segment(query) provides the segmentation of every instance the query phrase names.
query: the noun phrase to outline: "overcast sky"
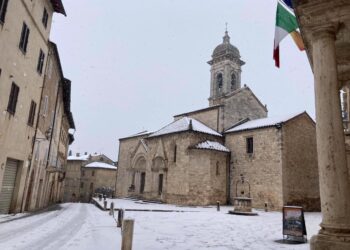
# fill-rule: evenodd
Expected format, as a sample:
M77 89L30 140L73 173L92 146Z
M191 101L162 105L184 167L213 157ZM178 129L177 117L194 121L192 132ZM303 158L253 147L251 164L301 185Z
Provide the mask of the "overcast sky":
M300 52L289 36L281 43L281 69L275 68L272 54L275 23L276 0L126 0L63 0L68 17L55 14L51 35L51 40L57 43L65 76L72 81L72 109L76 125L75 140L71 148L75 152L102 152L116 161L118 154L118 139L145 130L156 130L171 122L176 114L207 107L208 103L210 78L210 67L206 62L210 60L213 49L222 42L225 29L225 22L228 22L228 29L232 44L240 50L241 59L246 62L242 69L242 85L247 84L262 102L267 105L270 117L293 113L305 110L314 118L314 99L313 76L305 52Z

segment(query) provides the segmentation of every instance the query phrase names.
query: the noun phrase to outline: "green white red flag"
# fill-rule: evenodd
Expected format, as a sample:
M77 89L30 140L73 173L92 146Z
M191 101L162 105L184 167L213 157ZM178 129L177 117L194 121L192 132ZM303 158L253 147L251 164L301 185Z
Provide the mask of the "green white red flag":
M275 61L275 66L279 68L280 67L279 46L280 42L289 34L291 35L297 46L302 52L305 48L301 35L298 31L299 26L295 15L292 6L291 0L278 0L277 6L276 19L276 23L274 43L274 47L273 58Z

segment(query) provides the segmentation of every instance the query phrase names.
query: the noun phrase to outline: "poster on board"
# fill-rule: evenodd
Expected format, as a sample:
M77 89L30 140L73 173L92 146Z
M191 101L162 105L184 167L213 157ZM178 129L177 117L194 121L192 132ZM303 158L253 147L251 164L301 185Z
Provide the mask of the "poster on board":
M305 242L307 233L306 230L304 215L303 209L302 207L294 206L284 206L283 209L283 235L288 237L286 239L290 238L295 241L299 240Z

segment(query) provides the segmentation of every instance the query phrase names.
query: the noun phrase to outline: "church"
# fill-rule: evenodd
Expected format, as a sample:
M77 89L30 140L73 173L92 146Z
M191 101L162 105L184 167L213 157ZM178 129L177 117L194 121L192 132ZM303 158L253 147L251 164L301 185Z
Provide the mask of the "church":
M116 193L117 197L131 197L182 205L209 205L218 202L222 204L232 204L234 197L243 196L252 198L253 207L262 208L266 206L272 210L278 210L284 205L301 205L308 211L316 211L320 209L316 145L315 122L306 112L269 118L267 109L248 86L241 84L241 68L245 63L241 58L239 50L230 43L230 38L226 30L222 43L215 48L208 63L211 67L209 107L176 115L173 122L154 132L144 132L120 139L118 163L118 172ZM237 184L243 177L246 181L245 191L238 190Z

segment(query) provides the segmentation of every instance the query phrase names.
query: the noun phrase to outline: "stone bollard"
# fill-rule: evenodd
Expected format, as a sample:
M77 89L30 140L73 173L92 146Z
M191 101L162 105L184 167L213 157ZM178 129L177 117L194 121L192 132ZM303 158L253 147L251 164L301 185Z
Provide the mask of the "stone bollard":
M111 202L110 206L110 210L109 214L114 217L114 202Z
M107 198L107 197L104 193L103 198L105 201Z
M105 199L104 204L104 210L107 210L107 201Z
M132 250L133 233L134 227L134 220L130 219L127 219L123 221L122 234L122 243L121 250Z
M264 206L265 208L265 212L268 212L268 203L266 201Z
M118 212L118 214L117 227L121 227L122 225L123 220L124 216L124 211L123 209L119 209Z
M217 211L220 211L220 203L221 202L217 201Z

